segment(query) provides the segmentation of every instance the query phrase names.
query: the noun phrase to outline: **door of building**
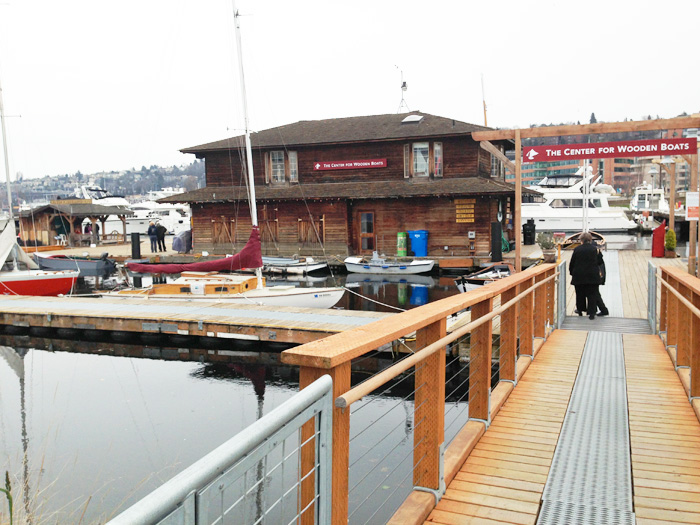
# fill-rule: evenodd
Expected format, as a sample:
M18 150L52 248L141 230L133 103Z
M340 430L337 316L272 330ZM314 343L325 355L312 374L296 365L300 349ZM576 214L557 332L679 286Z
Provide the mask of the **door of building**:
M370 253L376 250L375 218L374 211L358 211L358 222L359 222L357 231L359 232L358 245L359 251L362 253Z

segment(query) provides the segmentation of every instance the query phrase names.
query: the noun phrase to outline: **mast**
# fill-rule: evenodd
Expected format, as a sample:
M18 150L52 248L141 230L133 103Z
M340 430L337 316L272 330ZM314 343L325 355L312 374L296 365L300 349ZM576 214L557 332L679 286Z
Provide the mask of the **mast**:
M246 161L249 185L249 202L252 224L254 228L258 226L258 221L252 155L252 148L250 138L249 121L247 107L247 100L243 62L241 37L240 33L239 14L234 0L232 0L232 6L234 17L234 26L236 38L239 73L244 118ZM257 288L263 288L261 268L256 268L255 272L257 279Z
M6 180L9 212L9 219L12 224L14 220L13 215L11 193L10 170L9 166L8 151L6 129L5 117L2 93L2 86L0 80L0 125L2 130L3 144L4 160Z

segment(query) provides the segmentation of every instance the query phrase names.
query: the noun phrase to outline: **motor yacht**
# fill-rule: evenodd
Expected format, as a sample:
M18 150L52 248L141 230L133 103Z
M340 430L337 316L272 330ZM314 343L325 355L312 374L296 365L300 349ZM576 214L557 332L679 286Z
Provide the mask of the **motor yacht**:
M619 232L633 230L638 226L628 218L624 207L611 207L609 203L612 189L609 185L601 184L602 176L593 176L588 166L585 178L583 167L573 174L545 177L538 185L529 187L539 193L538 202L523 202L521 208L521 214L523 225L529 218L534 220L537 231L554 231L569 232L587 230L602 232Z

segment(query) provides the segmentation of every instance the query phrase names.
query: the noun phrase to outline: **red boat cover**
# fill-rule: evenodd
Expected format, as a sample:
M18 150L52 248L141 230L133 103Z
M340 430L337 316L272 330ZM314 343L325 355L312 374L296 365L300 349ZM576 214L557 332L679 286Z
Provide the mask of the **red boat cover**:
M133 272L140 273L156 273L173 274L180 273L184 271L194 271L211 272L232 271L250 268L258 268L262 267L262 261L260 235L258 227L254 227L251 232L249 239L241 251L231 257L209 261L204 261L191 263L177 264L126 263L127 268Z

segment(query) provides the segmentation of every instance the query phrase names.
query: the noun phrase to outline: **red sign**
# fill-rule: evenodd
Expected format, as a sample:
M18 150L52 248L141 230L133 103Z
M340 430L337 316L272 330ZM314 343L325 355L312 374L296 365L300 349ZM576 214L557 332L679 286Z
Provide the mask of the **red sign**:
M561 160L636 157L694 154L697 152L697 138L676 138L674 139L664 139L577 144L527 147L523 149L523 162L549 162Z
M319 161L314 163L314 171L327 170L350 169L382 168L387 167L387 159L368 159L364 160L340 161Z

